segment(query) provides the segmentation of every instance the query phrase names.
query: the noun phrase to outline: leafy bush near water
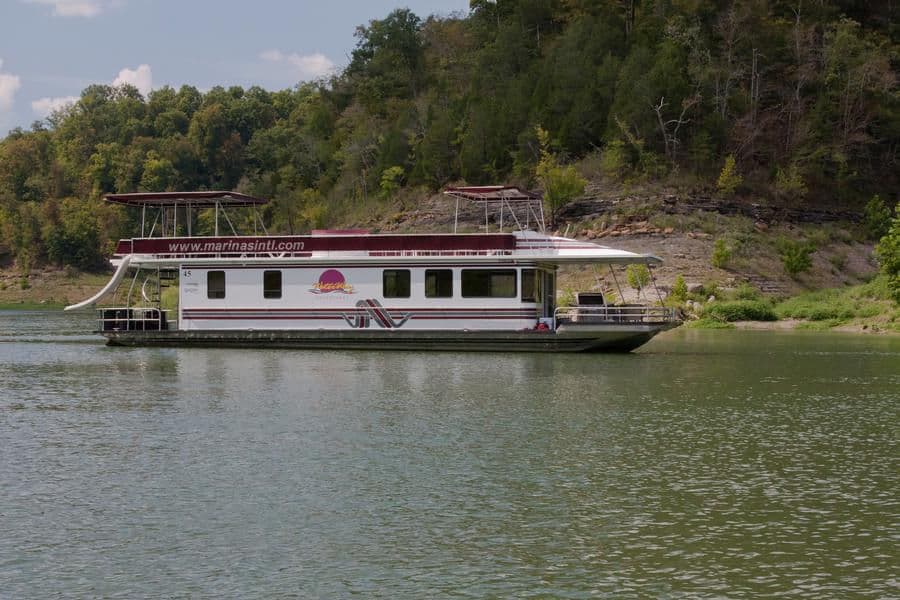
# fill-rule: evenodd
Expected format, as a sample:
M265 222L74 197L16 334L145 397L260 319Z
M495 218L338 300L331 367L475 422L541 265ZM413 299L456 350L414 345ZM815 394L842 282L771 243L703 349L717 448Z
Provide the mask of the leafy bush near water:
M849 289L830 289L813 292L785 300L776 306L775 311L780 318L793 318L814 321L832 321L836 324L855 318L870 318L878 315L883 310L878 302L890 299L890 294L884 277L880 277L865 285Z
M726 322L743 321L774 321L778 318L771 304L761 300L734 300L736 301L713 302L704 307L702 315L703 319L712 319Z

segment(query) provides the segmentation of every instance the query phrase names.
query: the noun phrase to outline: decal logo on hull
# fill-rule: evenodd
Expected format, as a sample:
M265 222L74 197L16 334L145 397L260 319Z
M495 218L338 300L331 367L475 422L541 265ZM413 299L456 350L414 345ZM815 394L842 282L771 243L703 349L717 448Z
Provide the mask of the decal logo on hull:
M343 313L341 315L348 324L353 328L368 328L373 320L379 327L389 329L400 328L412 317L411 313L405 313L400 316L399 320L395 320L387 310L375 299L365 299L357 302L356 307L361 310L351 314Z
M317 282L313 284L309 291L315 294L327 294L332 293L351 294L355 293L353 286L347 283L344 276L339 270L333 269L329 269L322 272Z

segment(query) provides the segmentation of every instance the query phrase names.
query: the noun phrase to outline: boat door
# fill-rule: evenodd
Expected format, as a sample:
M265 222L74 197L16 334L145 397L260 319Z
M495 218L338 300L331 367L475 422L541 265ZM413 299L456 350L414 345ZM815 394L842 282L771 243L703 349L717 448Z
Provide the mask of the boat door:
M548 318L553 318L555 313L556 303L556 275L555 271L541 269L539 272L539 283L541 310L541 317Z

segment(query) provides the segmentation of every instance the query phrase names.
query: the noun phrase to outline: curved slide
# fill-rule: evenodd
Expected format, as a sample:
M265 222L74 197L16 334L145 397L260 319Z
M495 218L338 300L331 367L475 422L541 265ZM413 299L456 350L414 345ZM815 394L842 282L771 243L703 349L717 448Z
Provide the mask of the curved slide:
M76 310L92 306L113 291L114 291L123 278L127 271L132 256L126 256L122 260L113 276L104 288L92 297L79 303L65 307L64 311Z

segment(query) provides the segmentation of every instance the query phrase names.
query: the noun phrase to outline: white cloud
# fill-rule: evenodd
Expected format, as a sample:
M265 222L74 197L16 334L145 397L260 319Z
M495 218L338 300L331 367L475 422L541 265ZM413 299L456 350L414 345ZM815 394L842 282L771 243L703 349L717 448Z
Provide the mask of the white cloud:
M32 101L31 105L32 111L41 117L46 117L55 111L77 102L79 98L76 96L66 96L64 97L54 97L56 98L47 97Z
M333 62L323 54L317 52L309 55L300 55L296 53L286 54L276 49L270 49L259 54L260 58L269 62L284 63L291 65L302 79L314 79L328 74L334 71L335 66Z
M59 17L79 17L90 18L98 15L104 10L114 3L109 0L22 0L27 3L45 5L53 7L52 15Z
M113 86L118 86L124 84L130 84L137 88L140 93L146 97L152 88L152 72L150 66L146 64L141 64L135 69L123 68L119 73L112 83Z
M0 113L8 111L12 108L15 95L21 86L21 82L18 76L0 72ZM4 60L0 59L0 70L2 68Z
M261 58L267 61L276 62L282 61L285 58L282 52L276 49L275 49L265 51L260 54L260 58Z

